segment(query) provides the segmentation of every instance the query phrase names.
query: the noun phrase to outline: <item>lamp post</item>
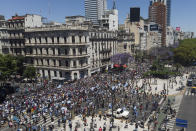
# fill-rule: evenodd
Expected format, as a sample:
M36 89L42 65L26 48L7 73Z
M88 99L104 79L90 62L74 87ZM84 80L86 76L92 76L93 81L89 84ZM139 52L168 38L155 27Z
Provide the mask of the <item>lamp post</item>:
M112 119L111 120L112 124L112 128L113 128L114 120L113 109L114 111L113 105L114 107L114 95L116 88L117 87L113 86L111 91L112 95Z

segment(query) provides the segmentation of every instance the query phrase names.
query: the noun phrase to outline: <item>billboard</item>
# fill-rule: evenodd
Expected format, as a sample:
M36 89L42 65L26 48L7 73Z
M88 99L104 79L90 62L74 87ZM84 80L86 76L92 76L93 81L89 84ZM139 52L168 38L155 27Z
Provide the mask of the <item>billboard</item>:
M158 24L153 24L155 25L150 25L150 31L158 31L159 29Z
M180 27L176 27L176 31L180 31L181 30Z

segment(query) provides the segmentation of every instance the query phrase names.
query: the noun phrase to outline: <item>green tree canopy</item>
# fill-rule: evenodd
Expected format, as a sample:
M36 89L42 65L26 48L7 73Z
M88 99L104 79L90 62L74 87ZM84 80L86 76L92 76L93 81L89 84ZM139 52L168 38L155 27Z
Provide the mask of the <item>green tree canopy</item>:
M36 69L35 68L31 66L27 66L25 70L24 69L24 73L23 76L27 78L31 79L35 78L36 74Z
M174 59L176 63L180 63L181 65L188 66L193 64L196 60L196 39L186 39L181 41L180 40L180 45L175 49L174 50Z
M1 55L0 53L0 78L1 80L5 80L9 78L12 74L16 73L17 68L16 64L17 65L16 59L12 56L10 55Z

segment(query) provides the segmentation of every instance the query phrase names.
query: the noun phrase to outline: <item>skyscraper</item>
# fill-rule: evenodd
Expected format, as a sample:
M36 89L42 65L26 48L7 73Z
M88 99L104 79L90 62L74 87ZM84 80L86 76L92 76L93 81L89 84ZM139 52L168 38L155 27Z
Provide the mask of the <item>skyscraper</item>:
M167 26L170 26L170 22L171 14L171 0L167 0Z
M167 18L167 9L165 4L161 2L154 2L149 8L149 19L151 22L155 22L155 23L159 24L162 30L162 45L165 46L166 46L166 34Z
M91 20L92 21L94 25L99 25L99 21L104 13L104 12L107 8L107 0L85 0L85 16L86 18Z
M153 3L156 2L160 2L164 3L165 6L166 4L167 12L167 26L170 26L170 22L171 12L171 0L150 0L150 5L151 7Z

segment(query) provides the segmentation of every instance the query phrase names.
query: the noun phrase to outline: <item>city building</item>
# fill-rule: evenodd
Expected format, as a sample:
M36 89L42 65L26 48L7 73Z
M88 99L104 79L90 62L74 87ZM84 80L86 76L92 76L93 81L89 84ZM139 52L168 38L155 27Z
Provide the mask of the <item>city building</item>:
M117 34L114 32L104 31L100 31L96 29L91 29L87 26L74 26L63 25L59 26L46 27L34 28L27 28L25 31L25 40L26 54L27 64L33 65L37 70L40 74L41 77L46 77L51 79L54 78L64 78L67 80L71 80L83 78L99 71L107 69L112 67L112 63L110 61L111 56L117 53Z
M125 28L126 32L131 33L135 34L134 35L135 43L135 47L139 46L140 42L140 31L141 33L144 29L144 19L140 17L140 18L139 22L131 22L130 19L130 15L128 15L125 21Z
M154 22L160 25L162 32L162 46L166 46L166 35L167 19L167 12L166 5L162 2L154 2L149 8L149 20L150 22Z
M66 25L82 25L86 20L84 16L83 16L77 15L79 16L67 16L65 21Z
M10 41L6 38L8 38L8 34L7 30L6 21L4 17L5 16L0 15L0 54L8 54L9 52L10 47L9 42Z
M7 20L7 28L8 36L10 47L10 53L14 55L25 55L26 50L25 49L25 40L24 36L25 28L40 27L42 26L42 17L38 15L34 15L29 14L22 16L14 15L11 19Z
M102 16L100 20L100 25L101 27L109 29L111 31L117 31L118 29L118 10L117 9L114 9L110 10L106 10Z
M88 19L92 21L93 25L98 26L99 26L99 21L104 14L104 12L107 8L107 0L85 0L85 15L86 19Z
M120 53L127 53L132 54L136 53L134 51L134 42L135 42L134 38L134 34L132 33L128 33L124 30L119 30L118 33L118 43L117 52Z
M157 47L161 47L161 27L157 24L153 22L151 22L145 25L145 31L147 31L147 46L146 50L148 51L149 50L152 48Z
M150 6L154 5L152 4L156 2L160 2L164 3L165 6L166 4L167 12L167 26L170 26L171 20L170 22L171 16L171 0L150 0Z
M170 46L174 45L174 29L170 26L167 27L166 41L166 45L167 47Z

